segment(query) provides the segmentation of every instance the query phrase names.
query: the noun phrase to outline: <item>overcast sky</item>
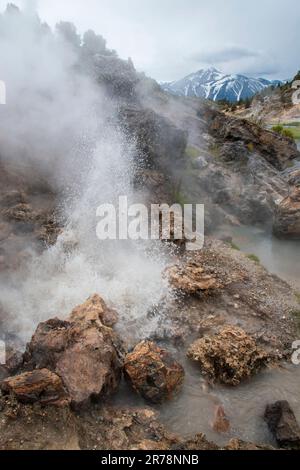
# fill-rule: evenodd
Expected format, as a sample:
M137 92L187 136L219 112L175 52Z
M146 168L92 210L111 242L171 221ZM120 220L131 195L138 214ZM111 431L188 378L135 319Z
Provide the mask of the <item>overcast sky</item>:
M254 0L246 2L241 0L62 0L10 0L18 6L25 4L36 7L41 18L53 26L57 21L62 19L74 22L80 33L91 28L105 37L110 48L116 49L119 55L124 58L131 57L137 68L160 81L175 80L204 67L214 66L225 72L232 73L244 73L249 75L283 79L292 77L300 67L300 0ZM5 8L7 0L0 0L1 11Z

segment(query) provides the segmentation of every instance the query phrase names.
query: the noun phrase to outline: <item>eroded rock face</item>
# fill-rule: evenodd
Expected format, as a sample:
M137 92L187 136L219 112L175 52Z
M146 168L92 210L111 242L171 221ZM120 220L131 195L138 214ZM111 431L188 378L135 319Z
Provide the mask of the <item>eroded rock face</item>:
M25 368L48 368L61 378L70 396L73 405L77 406L85 403L94 398L99 398L108 394L112 394L117 388L121 377L122 362L121 358L122 346L120 339L112 329L104 325L102 321L112 324L115 320L115 315L106 306L103 300L99 296L94 296L81 306L75 309L67 321L53 319L39 325L28 346L25 355Z
M120 121L126 132L135 137L139 154L144 157L146 168L148 168L165 171L169 175L171 170L173 172L182 167L184 160L184 154L187 142L187 138L186 133L172 124L169 120L151 110L132 107L121 107L120 114Z
M220 333L213 336L205 336L192 344L188 351L188 357L200 364L201 371L211 379L219 381L225 384L236 386L243 380L255 373L266 364L268 357L266 352L257 346L255 340L245 333L242 329L232 326L228 326L222 329Z
M288 197L284 198L277 208L275 215L274 227L274 231L275 235L281 238L300 239L300 187L295 186L291 188L291 191Z
M191 262L179 267L179 265L168 268L165 273L172 287L181 291L188 295L192 295L210 290L217 289L221 287L216 278L210 274L206 273L203 267L196 263Z
M218 139L224 142L243 142L245 145L250 144L253 149L261 155L272 165L277 169L281 170L287 167L288 162L298 157L299 155L296 144L293 140L270 131L248 120L229 117L218 111L207 107L206 114L208 120L210 133Z
M68 405L69 399L63 386L61 378L47 369L38 369L31 372L25 373L5 379L1 384L1 388L4 393L12 393L21 403L30 403L39 402L44 405L49 404L60 406Z
M297 422L294 414L288 402L284 401L280 401L270 405L268 405L265 412L265 419L268 425L270 430L274 436L280 447L285 448L300 449L300 428Z
M136 346L133 352L127 355L125 359L124 369L125 375L135 390L144 398L154 403L159 403L172 397L182 384L184 377L184 371L181 365L175 361L167 351L158 347L154 342L144 341Z

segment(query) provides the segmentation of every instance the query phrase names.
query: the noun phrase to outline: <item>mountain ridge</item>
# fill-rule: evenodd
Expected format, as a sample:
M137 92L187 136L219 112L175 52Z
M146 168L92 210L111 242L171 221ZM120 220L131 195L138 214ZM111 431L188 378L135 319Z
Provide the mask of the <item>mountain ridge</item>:
M245 100L251 98L256 94L260 92L264 89L271 86L276 86L282 83L280 80L268 80L264 78L254 78L239 74L224 74L215 68L211 67L207 69L201 69L198 71L190 74L179 80L172 82L161 83L161 87L166 91L172 94L187 97L196 97L208 99L214 101L222 101L237 102L241 100Z

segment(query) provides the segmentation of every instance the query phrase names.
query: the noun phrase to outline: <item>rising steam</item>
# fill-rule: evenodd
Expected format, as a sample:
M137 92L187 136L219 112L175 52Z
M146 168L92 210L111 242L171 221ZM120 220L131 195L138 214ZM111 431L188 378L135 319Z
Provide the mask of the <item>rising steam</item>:
M134 164L132 143L128 141L114 122L116 104L81 68L81 54L80 39L72 28L61 25L55 34L29 9L22 14L11 6L8 12L0 17L0 50L1 78L7 85L7 106L1 110L1 122L0 149L2 161L22 167L23 172L28 169L26 176L30 181L32 170L44 178L60 197L60 207L65 224L63 232L55 245L41 254L31 253L30 259L7 281L2 280L1 295L1 304L9 319L9 328L28 339L37 323L55 316L64 317L76 305L82 302L90 295L97 292L121 312L121 326L135 332L136 336L147 336L155 326L155 321L146 320L148 313L169 291L162 281L162 272L168 260L168 256L162 254L161 248L152 247L149 258L149 243L100 242L96 236L96 209L99 204L115 202L119 195L127 195L131 200L135 197L131 182Z

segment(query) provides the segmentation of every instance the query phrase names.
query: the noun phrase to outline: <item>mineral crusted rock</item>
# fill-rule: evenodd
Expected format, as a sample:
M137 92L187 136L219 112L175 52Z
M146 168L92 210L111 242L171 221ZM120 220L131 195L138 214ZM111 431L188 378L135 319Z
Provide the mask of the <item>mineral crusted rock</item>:
M144 341L136 346L133 352L127 355L124 367L125 375L132 385L135 390L143 397L147 400L154 403L159 403L171 397L179 388L182 384L184 377L184 371L181 365L173 359L167 351L158 347L154 342Z
M220 333L213 336L205 336L192 344L188 351L188 357L200 364L201 371L211 379L227 384L233 385L237 385L243 380L249 377L263 367L266 363L268 359L268 354L257 345L254 339L247 334L242 329L232 326L227 326L222 329Z

